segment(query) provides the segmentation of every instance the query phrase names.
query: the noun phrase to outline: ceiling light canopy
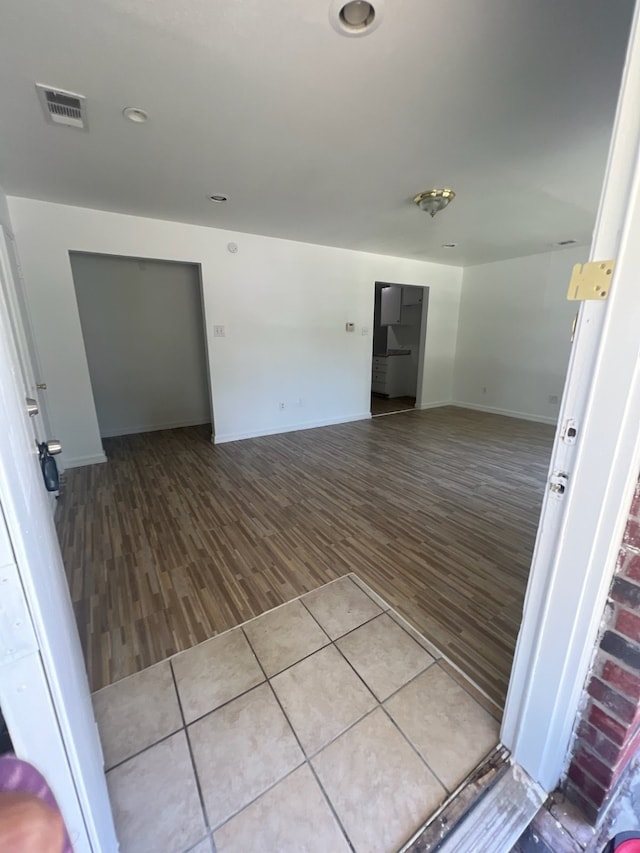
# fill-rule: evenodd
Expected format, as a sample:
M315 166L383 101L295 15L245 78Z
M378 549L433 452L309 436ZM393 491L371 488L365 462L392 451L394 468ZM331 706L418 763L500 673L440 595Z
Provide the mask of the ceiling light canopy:
M416 205L422 210L429 213L433 217L440 211L444 209L455 197L455 192L449 188L443 188L439 189L431 189L420 193L415 196L413 200Z
M124 117L131 121L135 123L145 123L148 119L148 113L144 110L140 108L136 107L128 107L123 110Z
M343 35L352 36L361 36L370 33L379 26L383 0L376 0L375 4L366 0L350 0L346 3L342 0L332 0L329 14L331 23L334 29Z

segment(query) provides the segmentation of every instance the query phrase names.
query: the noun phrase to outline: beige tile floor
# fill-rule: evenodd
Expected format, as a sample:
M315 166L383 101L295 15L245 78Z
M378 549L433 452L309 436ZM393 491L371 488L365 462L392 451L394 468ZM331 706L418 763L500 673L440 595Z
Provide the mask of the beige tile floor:
M398 850L498 742L499 726L495 710L449 663L354 575L347 575L224 634L96 692L93 696L117 831L123 853L253 853L287 853L295 851L372 853Z

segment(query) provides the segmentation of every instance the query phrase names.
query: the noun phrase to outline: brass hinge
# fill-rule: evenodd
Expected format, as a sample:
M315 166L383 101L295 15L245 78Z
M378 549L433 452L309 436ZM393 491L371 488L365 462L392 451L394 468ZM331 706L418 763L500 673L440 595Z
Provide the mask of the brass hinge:
M608 297L612 275L615 265L615 259L605 261L595 261L582 264L576 264L573 268L566 300L572 301L595 300L602 301Z

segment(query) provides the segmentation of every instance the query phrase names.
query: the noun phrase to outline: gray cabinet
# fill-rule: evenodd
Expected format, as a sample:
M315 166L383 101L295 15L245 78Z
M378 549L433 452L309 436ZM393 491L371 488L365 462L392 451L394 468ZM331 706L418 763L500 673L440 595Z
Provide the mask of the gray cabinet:
M407 388L408 374L412 368L409 354L404 355L382 356L374 356L372 364L372 392L380 394L391 398L405 395L412 390Z
M381 302L380 325L384 326L389 325L399 324L401 320L402 296L402 287L394 285L383 286L381 293Z
M408 286L402 286L402 306L418 305L422 304L424 291L422 287Z

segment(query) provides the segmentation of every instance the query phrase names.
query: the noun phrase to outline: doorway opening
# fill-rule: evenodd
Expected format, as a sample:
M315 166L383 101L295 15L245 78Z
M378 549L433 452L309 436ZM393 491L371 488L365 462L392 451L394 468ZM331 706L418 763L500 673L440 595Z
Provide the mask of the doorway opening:
M371 390L371 411L372 417L409 411L420 406L427 322L429 287L382 282L376 282L374 296L373 348Z
M100 434L104 438L209 424L213 425L208 357L200 269L197 264L75 252L70 252L71 267Z

